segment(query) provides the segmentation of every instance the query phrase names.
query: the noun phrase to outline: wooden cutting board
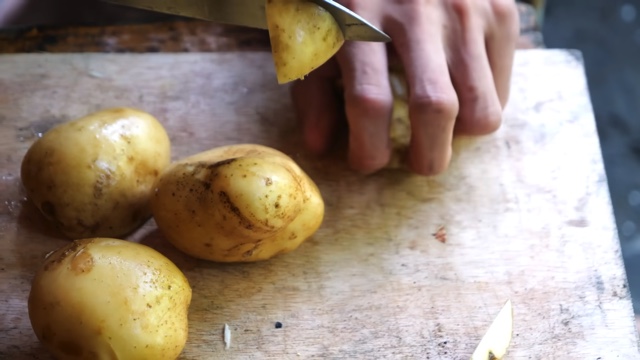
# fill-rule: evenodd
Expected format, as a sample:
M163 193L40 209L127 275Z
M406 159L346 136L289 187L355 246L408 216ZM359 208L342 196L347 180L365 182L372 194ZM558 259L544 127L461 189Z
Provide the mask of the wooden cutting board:
M257 264L223 265L190 259L167 244L151 220L130 238L161 250L185 272L194 289L190 314L190 337L182 359L286 359L309 358L358 359L408 358L421 359L467 359L506 300L511 298L514 308L514 336L508 359L630 359L639 356L632 310L580 54L559 50L530 50L517 53L511 98L501 130L489 137L456 140L453 163L447 173L426 179L399 172L385 172L369 177L353 174L339 155L319 159L306 155L300 143L287 87L276 84L270 55L266 52L195 54L42 54L0 56L0 314L0 359L50 359L30 329L26 303L32 275L48 252L66 243L25 200L18 175L22 156L33 141L53 125L110 106L134 106L154 114L170 132L175 159L217 146L242 142L262 143L288 152L318 183L326 202L326 219L320 231L293 253ZM224 349L222 328L227 323L233 339L229 349ZM446 242L433 235L446 231Z

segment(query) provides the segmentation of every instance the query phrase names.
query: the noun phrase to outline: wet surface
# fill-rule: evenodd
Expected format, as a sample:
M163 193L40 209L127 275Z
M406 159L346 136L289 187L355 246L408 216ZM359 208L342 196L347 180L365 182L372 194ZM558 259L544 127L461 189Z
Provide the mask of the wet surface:
M640 20L640 0L549 0L547 5L544 26L545 45L550 48L576 48L584 54L586 71L604 159L624 259L636 313L640 313L640 117Z

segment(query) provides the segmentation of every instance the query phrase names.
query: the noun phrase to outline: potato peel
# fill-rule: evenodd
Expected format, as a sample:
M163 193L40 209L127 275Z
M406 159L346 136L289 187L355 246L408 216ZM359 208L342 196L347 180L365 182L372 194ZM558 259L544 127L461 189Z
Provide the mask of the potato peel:
M277 80L280 85L303 78L329 60L341 47L344 43L344 36L338 24L331 14L317 4L304 0L266 0L266 16Z

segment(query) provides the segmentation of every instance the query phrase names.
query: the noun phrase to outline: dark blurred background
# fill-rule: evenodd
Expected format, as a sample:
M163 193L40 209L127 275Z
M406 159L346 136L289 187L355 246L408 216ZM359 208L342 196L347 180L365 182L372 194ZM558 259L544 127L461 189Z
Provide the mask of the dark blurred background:
M584 56L588 82L602 147L612 200L636 314L640 314L640 120L638 115L640 111L640 0L547 0L543 26L544 40L548 48L573 48L581 50Z

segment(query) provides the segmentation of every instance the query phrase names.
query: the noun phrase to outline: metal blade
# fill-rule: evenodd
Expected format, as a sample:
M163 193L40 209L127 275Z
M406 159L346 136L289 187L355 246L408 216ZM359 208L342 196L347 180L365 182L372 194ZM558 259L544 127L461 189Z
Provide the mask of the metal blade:
M102 0L110 3L137 8L170 14L209 21L217 23L242 26L261 29L267 29L267 25L265 13L265 0L224 0L220 1L212 0Z
M261 29L267 29L267 25L265 9L265 0L102 0L109 3L159 12L225 24L242 26ZM335 18L343 33L346 41L362 41L387 42L391 40L387 35L353 12L341 5L331 0L310 0L327 10Z
M309 0L321 6L331 14L336 20L339 25L346 40L357 41L386 42L391 41L391 38L361 17L347 8L336 2L331 0Z

